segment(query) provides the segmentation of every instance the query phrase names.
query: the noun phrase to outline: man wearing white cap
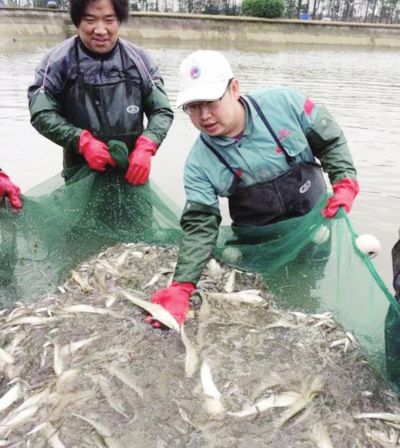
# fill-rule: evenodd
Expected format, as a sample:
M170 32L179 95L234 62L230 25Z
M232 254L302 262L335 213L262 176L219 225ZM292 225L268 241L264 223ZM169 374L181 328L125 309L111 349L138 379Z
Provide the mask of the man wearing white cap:
M263 226L306 214L317 204L326 191L321 166L314 161L318 157L324 171L328 173L334 194L328 201L323 211L325 217L332 218L342 206L348 213L359 190L354 166L343 132L325 107L316 104L296 91L285 87L262 89L246 96L240 96L239 83L226 59L220 52L197 50L187 57L180 65L180 83L177 103L188 115L200 134L192 148L185 165L184 181L187 200L181 219L181 224L184 234L172 285L155 293L151 300L161 305L172 313L180 323L184 322L189 305L190 295L194 290L209 257L216 243L221 218L218 197L227 197L233 229L243 226ZM154 325L160 325L149 318Z

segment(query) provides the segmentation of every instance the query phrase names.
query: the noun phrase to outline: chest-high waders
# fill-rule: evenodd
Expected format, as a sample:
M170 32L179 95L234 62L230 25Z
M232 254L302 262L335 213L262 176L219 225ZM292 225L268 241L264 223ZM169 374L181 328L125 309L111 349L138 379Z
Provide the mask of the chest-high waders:
M232 168L219 152L218 152L201 136L203 142L229 170L235 176L229 191L230 195L228 199L230 215L233 222L233 227L250 226L263 226L287 219L305 215L316 205L326 191L326 186L320 165L314 162L297 162L294 157L290 156L276 135L256 101L252 97L246 96L251 102L278 146L282 151L289 166L286 172L269 180L246 186L237 171Z
M143 81L140 74L141 82L135 82L125 68L122 50L118 41L118 49L121 59L121 70L115 80L102 84L91 84L85 81L79 57L78 42L75 42L75 54L78 72L77 79L66 88L64 100L64 113L67 120L80 128L89 130L95 137L107 143L111 139L122 141L127 145L128 151L132 150L135 140L143 132L143 100L142 87ZM96 227L96 223L101 221L102 225L114 229L126 230L125 234L132 234L132 241L140 239L139 235L151 231L151 219L152 209L150 201L149 185L134 187L127 183L124 178L126 170L120 169L107 168L106 172L96 176L90 195L86 213L83 219L84 225L88 227L88 233ZM66 179L87 163L80 154L64 154L64 160L69 162L64 169ZM105 229L104 239L108 233Z
M66 87L63 100L63 114L67 120L79 128L88 130L97 138L107 143L111 139L119 140L125 143L130 152L133 147L135 140L143 131L143 98L141 84L135 83L125 68L120 43L117 43L120 56L122 69L116 80L101 84L91 84L85 81L80 62L78 44L76 40L75 45L75 53L77 68L77 78ZM75 173L86 162L80 154L74 154L70 153L64 153L64 170L66 179Z

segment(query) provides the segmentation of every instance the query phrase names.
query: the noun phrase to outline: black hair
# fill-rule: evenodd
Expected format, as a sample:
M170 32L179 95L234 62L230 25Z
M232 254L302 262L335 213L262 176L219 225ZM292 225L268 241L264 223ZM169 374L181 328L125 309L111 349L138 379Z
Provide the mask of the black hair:
M78 27L85 13L87 6L91 3L95 2L97 0L70 0L70 6L69 10L70 12L70 16L74 25ZM126 21L129 16L129 7L128 0L110 0L113 6L117 17L120 22Z

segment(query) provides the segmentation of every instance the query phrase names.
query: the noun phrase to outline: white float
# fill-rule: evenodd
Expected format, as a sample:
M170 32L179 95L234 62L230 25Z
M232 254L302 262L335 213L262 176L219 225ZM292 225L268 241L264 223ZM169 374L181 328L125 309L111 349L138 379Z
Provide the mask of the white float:
M321 225L316 231L312 239L312 240L315 244L319 245L323 243L328 240L329 236L330 236L330 232L329 228L324 225Z
M241 260L242 256L242 252L237 248L233 247L226 247L223 251L221 255L222 260L227 263L231 263L233 264L237 263Z
M358 236L355 241L358 248L362 253L370 258L374 258L380 253L381 249L381 244L377 238L373 235L369 234L363 234Z

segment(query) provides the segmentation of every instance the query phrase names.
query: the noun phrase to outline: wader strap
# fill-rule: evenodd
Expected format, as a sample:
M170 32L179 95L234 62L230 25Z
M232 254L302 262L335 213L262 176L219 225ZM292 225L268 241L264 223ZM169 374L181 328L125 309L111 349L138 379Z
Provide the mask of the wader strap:
M126 82L127 88L127 93L129 97L132 94L133 88L132 84L133 82L129 73L126 69L125 66L124 59L124 55L122 50L120 41L118 41L118 45L119 53L121 61L122 72L123 72ZM144 91L143 86L144 84L142 76L140 72L140 70L138 70L138 72L142 80L141 86L141 90L142 96Z
M76 38L74 44L74 50L75 58L77 66L77 73L78 75L82 75L80 64L79 54L78 49L78 38Z
M201 134L200 138L203 144L205 144L214 154L220 161L223 165L227 167L227 168L234 176L238 181L242 181L241 177L237 172L237 171L233 169L223 157L220 153L219 153L206 141L202 135Z
M267 128L274 139L278 146L283 152L287 161L288 164L291 165L295 162L295 158L291 157L287 152L275 133L272 128L257 102L256 102L254 98L247 94L246 99L247 97L250 101Z
M78 46L79 39L78 36L75 40L74 44L74 48L75 60L77 67L77 78L76 82L77 88L79 92L78 95L80 98L84 98L85 92L85 86L84 77L83 73L81 69L80 62Z

